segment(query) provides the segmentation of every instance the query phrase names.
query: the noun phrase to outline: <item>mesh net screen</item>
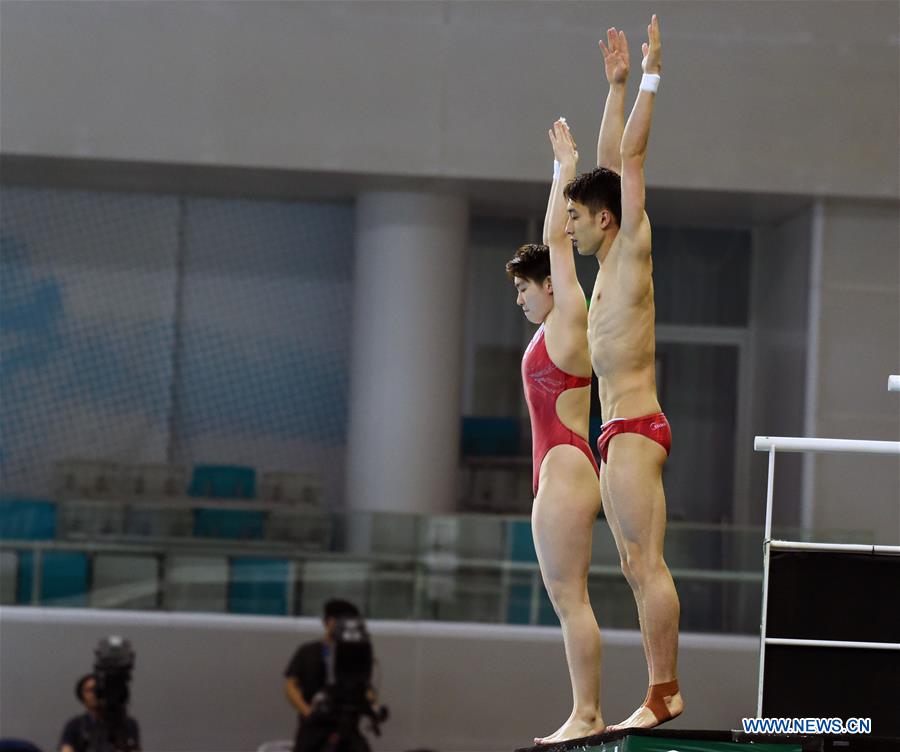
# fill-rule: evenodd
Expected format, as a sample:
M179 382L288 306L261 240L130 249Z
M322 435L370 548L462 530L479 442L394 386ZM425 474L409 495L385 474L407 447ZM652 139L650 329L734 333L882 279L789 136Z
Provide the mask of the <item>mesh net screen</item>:
M46 495L51 492L54 461L73 458L129 463L212 464L241 464L265 471L315 472L321 475L326 499L340 493L346 423L352 289L353 211L351 204L313 204L4 187L0 192L2 223L0 266L0 427L0 468L3 494Z

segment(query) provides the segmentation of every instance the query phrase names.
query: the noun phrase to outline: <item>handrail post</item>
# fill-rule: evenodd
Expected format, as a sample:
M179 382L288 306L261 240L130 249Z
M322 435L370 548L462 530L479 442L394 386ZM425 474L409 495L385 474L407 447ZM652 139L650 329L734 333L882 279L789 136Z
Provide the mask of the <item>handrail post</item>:
M31 599L31 604L35 606L40 605L42 593L43 549L36 545L32 550L32 576Z
M776 449L773 445L769 450L768 465L767 488L766 517L764 535L764 542L771 541L771 533L773 510L773 502L774 482L775 460Z
M768 469L765 524L764 537L764 563L760 637L759 670L757 704L757 717L763 717L763 690L767 637L767 613L770 566L770 551L772 547L772 529L775 455L776 451L820 453L844 453L900 455L900 441L887 441L790 437L756 436L754 440L754 451L767 451L769 458ZM891 376L888 385L889 390L900 391L900 377Z

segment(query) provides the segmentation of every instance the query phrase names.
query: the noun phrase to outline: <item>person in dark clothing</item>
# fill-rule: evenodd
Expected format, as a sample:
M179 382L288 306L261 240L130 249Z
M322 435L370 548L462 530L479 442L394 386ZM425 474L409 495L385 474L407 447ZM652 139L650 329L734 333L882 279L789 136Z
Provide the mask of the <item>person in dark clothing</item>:
M11 738L0 738L0 752L43 752L40 748L34 744L26 740Z
M325 633L322 639L302 644L295 652L284 673L285 680L284 689L286 697L299 716L294 748L294 752L315 752L323 747L334 730L333 723L330 719L317 716L315 707L325 699L323 691L329 682L328 671L329 655L334 646L335 632L340 619L360 618L359 610L349 601L333 599L325 603L323 615ZM375 704L374 692L369 692L369 701Z
M92 748L103 742L97 738L97 732L102 725L99 702L96 693L96 677L92 674L86 674L79 679L75 687L75 694L86 709L85 713L72 718L65 724L59 744L59 752L91 752ZM138 752L140 748L139 728L136 720L130 717L125 718L125 749L121 752Z

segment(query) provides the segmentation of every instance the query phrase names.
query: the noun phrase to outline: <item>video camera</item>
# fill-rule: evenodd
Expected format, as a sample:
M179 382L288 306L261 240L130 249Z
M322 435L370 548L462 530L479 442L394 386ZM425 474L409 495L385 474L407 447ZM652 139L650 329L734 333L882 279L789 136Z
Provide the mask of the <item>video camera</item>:
M87 747L88 752L132 752L137 746L137 740L131 738L127 722L127 705L130 697L129 684L135 660L135 653L129 641L118 636L111 636L101 640L95 649L94 675L96 682L97 711L99 720L94 729Z
M357 617L337 619L332 645L327 664L327 686L317 694L313 704L313 716L319 724L327 724L334 729L325 750L347 752L365 752L370 748L358 730L359 719L364 716L370 719L373 732L380 736L380 724L388 719L388 710L384 705L375 710L369 696L374 660L371 642L364 621Z

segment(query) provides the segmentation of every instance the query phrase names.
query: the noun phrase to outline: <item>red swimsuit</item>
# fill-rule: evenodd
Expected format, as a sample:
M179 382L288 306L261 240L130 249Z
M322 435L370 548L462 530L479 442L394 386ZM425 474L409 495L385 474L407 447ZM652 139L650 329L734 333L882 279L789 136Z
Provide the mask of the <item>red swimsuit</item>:
M583 452L599 475L597 464L590 447L586 440L563 424L556 412L557 398L566 390L590 385L591 377L580 377L568 374L557 367L549 357L544 338L544 328L542 324L532 339L525 352L522 362L523 383L531 420L533 440L533 491L537 496L541 462L552 447L565 444L574 446Z
M647 437L661 445L668 456L671 450L672 438L670 426L666 417L662 412L636 418L616 418L609 421L601 427L601 433L597 442L599 452L603 462L608 464L608 448L612 438L616 435L622 433L636 433Z

